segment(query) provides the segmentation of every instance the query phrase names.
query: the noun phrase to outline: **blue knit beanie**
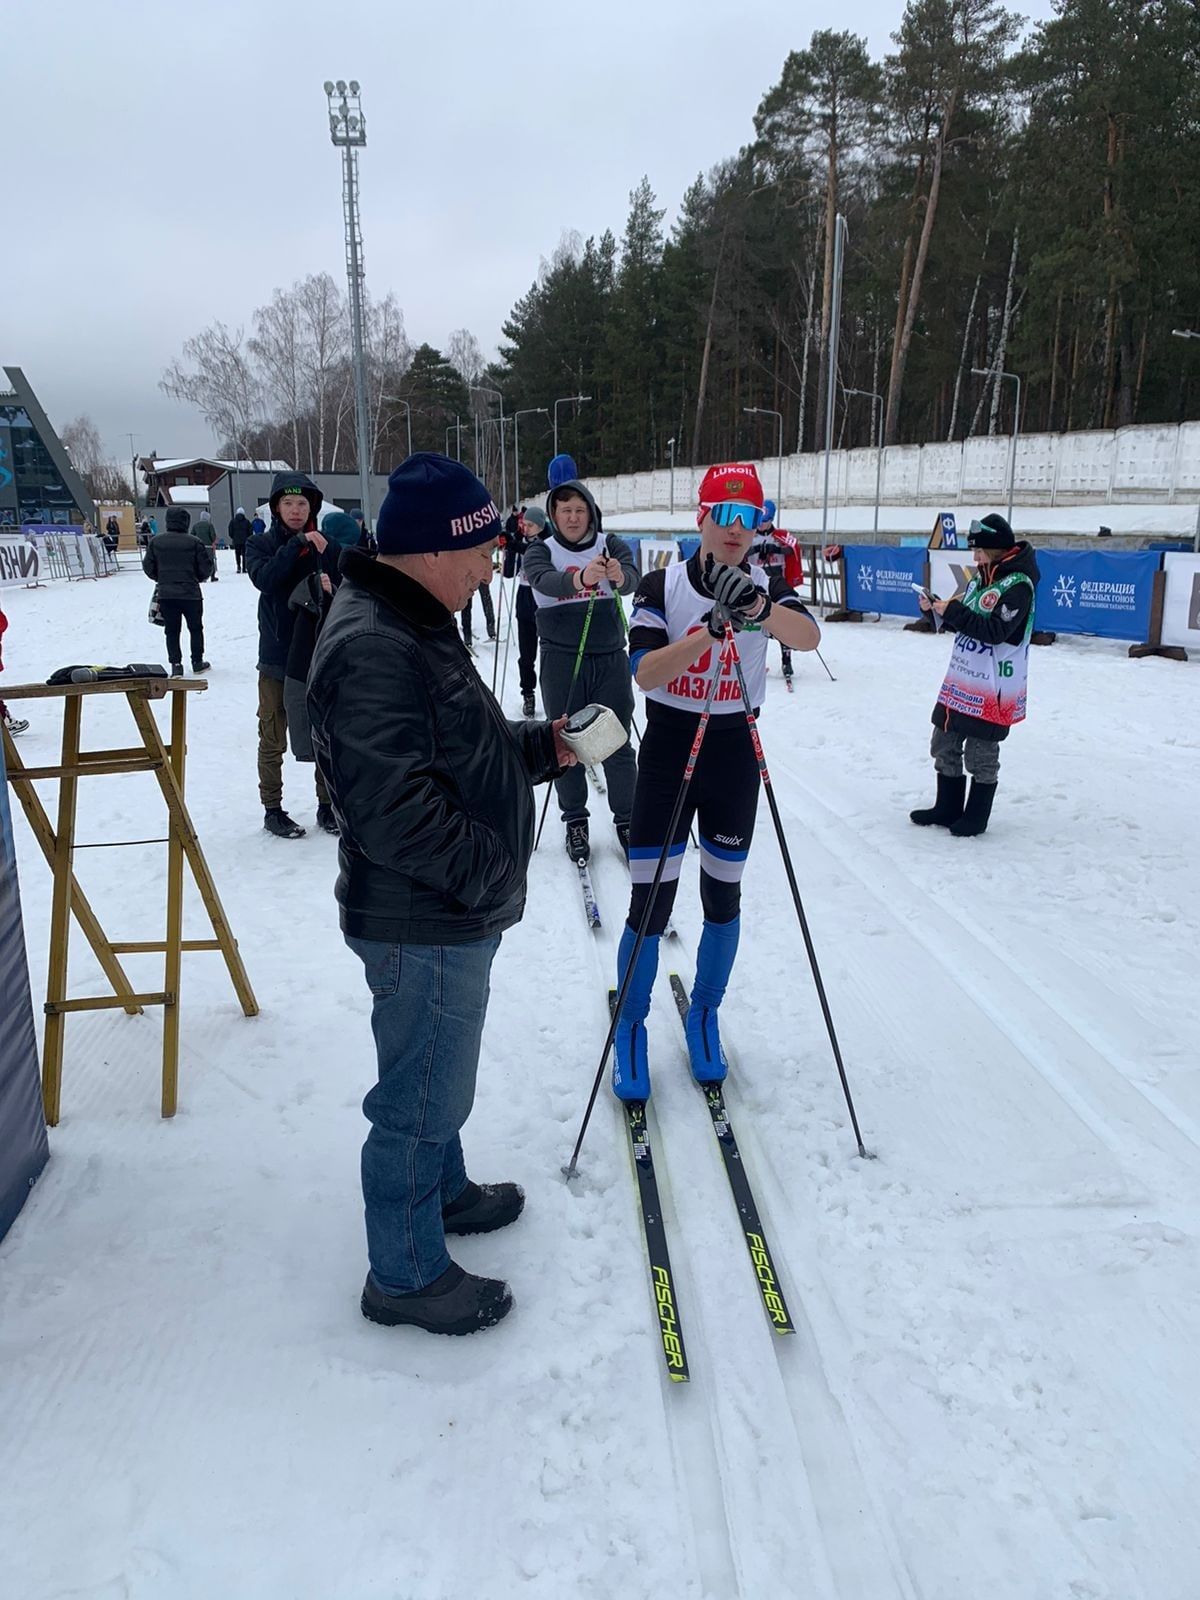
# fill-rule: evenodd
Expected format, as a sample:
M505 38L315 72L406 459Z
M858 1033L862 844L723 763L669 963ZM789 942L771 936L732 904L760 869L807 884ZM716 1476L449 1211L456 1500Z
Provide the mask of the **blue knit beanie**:
M356 546L360 542L362 534L362 525L352 516L339 510L328 513L322 518L320 531L326 538L340 547L349 548Z
M570 455L563 453L555 456L551 461L548 468L548 489L553 490L565 483L579 478L579 473L575 461Z
M499 513L484 484L463 464L435 452L416 452L390 473L388 490L378 514L376 530L377 551L385 556L437 552L473 548L498 537L503 529Z

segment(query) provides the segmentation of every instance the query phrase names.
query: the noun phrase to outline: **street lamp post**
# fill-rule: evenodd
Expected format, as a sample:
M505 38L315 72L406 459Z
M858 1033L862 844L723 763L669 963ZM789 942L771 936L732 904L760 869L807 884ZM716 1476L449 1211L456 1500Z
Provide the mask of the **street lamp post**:
M872 414L874 415L876 402L878 407L877 464L873 529L878 534L883 454L883 427L884 423L883 404L883 397L881 393L855 388L847 388L842 392L847 396L864 396L872 399Z
M556 457L559 453L558 448L559 436L558 409L561 404L568 403L580 404L590 402L593 397L581 394L564 397L555 401L553 414L554 426L554 433L553 452Z
M131 431L127 435L130 441L131 457L131 482L133 498L134 517L135 525L137 520L137 500L138 496L137 485L137 455L134 443L135 435Z
M540 407L536 408L524 408L515 412L513 416L514 435L515 477L514 498L517 505L521 504L520 481L519 430L519 419L521 415L540 414L549 415L547 408Z
M1014 495L1016 452L1019 429L1021 382L1017 375L997 369L981 369L971 368L972 375L1012 380L1016 386L1013 425L1010 448L1008 498L1008 519L1011 525Z
M358 201L357 150L367 143L358 81L325 81L324 88L328 103L331 140L343 153L343 197L352 342L352 358L356 414L356 426L361 506L366 527L370 529L372 520L365 365L363 292L365 275Z
M779 513L782 509L782 479L784 452L783 438L784 428L784 418L781 412L769 408L755 407L743 407L743 411L749 414L759 414L770 415L778 419L778 462L776 508Z
M672 438L666 443L669 454L670 474L669 509L673 516L675 508L675 492L674 487L675 465L676 439Z
M824 544L828 528L829 481L833 437L835 381L840 340L840 318L845 248L848 237L848 227L844 215L838 214L835 221L833 284L828 370L826 386L825 451L822 531Z
M499 400L499 429L501 478L502 482L501 491L501 499L503 504L506 508L508 501L507 490L507 467L504 443L504 425L506 420L503 405L503 397L500 391L479 385L471 385L469 391L493 395Z
M404 407L406 416L407 453L410 457L413 453L412 444L411 419L411 406L407 400L397 396L387 395L381 398L388 403Z
M450 455L450 435L456 430L453 424L445 429L445 453L448 459Z

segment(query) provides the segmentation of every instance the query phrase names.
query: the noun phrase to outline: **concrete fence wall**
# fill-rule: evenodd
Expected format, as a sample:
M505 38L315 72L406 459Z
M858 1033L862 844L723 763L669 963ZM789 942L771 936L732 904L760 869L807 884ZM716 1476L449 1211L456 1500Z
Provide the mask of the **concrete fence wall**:
M1025 506L1064 506L1097 503L1175 503L1200 499L1200 421L1179 425L1134 426L1115 431L1031 435L1018 439L1014 470L1014 501ZM1011 439L1001 436L946 443L884 448L880 495L884 504L946 506L1007 501ZM603 508L616 512L669 509L672 473L662 469L589 480L589 487ZM831 505L871 505L875 500L879 453L874 447L832 453L828 478ZM782 465L782 505L797 511L822 504L825 472L822 454L799 454L786 457ZM673 475L676 510L692 507L704 469L678 467ZM778 457L756 462L767 495L776 499L781 474Z

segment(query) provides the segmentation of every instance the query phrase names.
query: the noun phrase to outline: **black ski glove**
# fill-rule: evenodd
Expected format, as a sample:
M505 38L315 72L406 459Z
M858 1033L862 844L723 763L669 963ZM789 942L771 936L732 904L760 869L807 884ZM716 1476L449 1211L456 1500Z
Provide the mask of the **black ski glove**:
M762 623L772 608L769 596L755 585L751 577L739 568L716 562L710 553L706 558L703 571L704 585L717 604L706 620L711 634L718 638L724 636L724 616L728 617L735 631L740 631L749 622Z

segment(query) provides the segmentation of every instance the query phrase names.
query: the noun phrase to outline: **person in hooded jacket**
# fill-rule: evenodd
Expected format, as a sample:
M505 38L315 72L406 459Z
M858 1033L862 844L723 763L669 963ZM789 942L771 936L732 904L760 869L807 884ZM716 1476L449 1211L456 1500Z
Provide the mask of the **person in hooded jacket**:
M203 599L199 585L213 575L214 556L190 531L190 515L184 507L171 507L166 510L166 531L152 539L143 558L143 571L156 584L160 611L164 622L167 650L172 676L182 676L181 627L185 619L188 625L193 672L209 671L209 664L204 658Z
M283 759L287 746L287 715L284 690L288 659L297 613L290 603L293 593L309 574L319 573L328 542L317 526L323 499L322 492L305 473L292 471L276 475L269 498L271 525L247 543L245 565L252 582L260 592L258 670L258 771L260 798L264 809L264 829L277 837L295 840L306 833L283 809ZM319 818L329 806L329 795L318 767L316 785Z
M918 826L943 825L956 837L976 836L986 832L998 781L1000 743L1026 714L1029 646L1034 624L1035 594L1040 574L1032 547L1026 541L1017 541L1005 516L995 512L970 525L969 543L977 556L976 572L961 597L942 600L920 596L921 610L933 613L956 634L950 664L933 712L931 750L937 776L936 804L909 814ZM969 795L964 767L971 778Z
M296 613L285 671L284 700L288 741L295 760L308 764L316 764L306 700L308 675L319 634L341 581L340 562L343 550L362 547L362 527L353 517L341 512L331 512L322 519L321 531L328 543L314 570L305 572L289 599L289 607ZM336 836L340 832L331 804L319 803L316 822L322 830Z
M547 496L547 535L528 544L523 557L523 572L533 592L541 657L540 678L543 706L548 718L567 716L591 703L607 706L616 713L628 735L635 709L631 673L625 647L625 622L619 596L635 592L639 573L630 546L616 535L603 535L599 507L582 481L575 479L559 483ZM586 772L577 765L555 779L569 857L579 865L590 857ZM622 851L628 852L629 825L638 765L629 741L604 763L608 800Z
M239 506L228 525L228 534L229 542L235 554L236 571L241 574L245 569L244 561L246 546L254 531L243 507Z

